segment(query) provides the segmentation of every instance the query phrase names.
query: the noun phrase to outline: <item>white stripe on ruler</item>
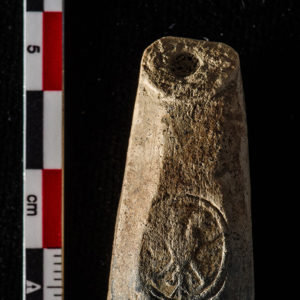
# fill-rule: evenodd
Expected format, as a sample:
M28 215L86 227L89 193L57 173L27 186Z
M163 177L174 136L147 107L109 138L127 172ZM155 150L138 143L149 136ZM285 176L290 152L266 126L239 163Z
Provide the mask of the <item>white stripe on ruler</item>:
M58 299L56 300L62 299L62 294L63 290L62 283L62 259L61 255L62 253L61 249L44 249L44 296L43 300L49 300Z
M27 168L25 175L25 202L26 200L25 209L25 244L26 248L42 248L42 170L28 170Z
M26 90L42 90L42 57L43 33L43 17L42 12L26 12L26 43L25 47L26 55Z
M62 169L62 91L44 91L44 119L43 123L44 129L43 139L44 163L44 169Z
M62 11L62 0L44 0L44 11Z

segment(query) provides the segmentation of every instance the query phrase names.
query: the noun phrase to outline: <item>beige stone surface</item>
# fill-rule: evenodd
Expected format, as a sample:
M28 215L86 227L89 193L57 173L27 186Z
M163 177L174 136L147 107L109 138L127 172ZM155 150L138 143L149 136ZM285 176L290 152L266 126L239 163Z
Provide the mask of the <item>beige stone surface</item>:
M164 299L216 299L247 300L254 299L250 198L250 191L246 118L238 54L229 46L219 43L172 37L165 37L156 41L147 48L143 54L123 184L116 225L110 276L108 299L121 300Z

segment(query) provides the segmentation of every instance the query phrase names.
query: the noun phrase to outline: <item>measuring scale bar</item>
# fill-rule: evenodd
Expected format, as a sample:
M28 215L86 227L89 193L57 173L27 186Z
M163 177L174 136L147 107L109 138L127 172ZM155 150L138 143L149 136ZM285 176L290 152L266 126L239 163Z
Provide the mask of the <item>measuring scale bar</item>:
M24 7L24 93L24 191L23 278L23 300L29 300L42 299L46 300L55 299L63 299L63 254L62 250L63 244L62 232L63 220L63 102L63 55L62 0L25 0Z

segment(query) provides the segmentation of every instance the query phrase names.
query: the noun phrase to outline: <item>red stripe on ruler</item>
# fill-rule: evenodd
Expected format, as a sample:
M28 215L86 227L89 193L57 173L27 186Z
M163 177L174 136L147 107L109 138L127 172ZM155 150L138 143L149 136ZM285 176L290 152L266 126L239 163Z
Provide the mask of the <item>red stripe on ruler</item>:
M43 90L62 90L62 12L44 12L43 15Z
M43 172L43 236L43 248L60 248L62 244L61 242L62 236L61 232L62 222L62 171L59 169L44 169Z

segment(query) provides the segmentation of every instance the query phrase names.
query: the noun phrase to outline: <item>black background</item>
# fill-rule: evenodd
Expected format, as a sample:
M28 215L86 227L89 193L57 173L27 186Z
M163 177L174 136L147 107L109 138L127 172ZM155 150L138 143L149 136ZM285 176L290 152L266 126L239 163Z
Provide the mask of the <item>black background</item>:
M155 40L163 36L170 35L224 42L236 49L240 55L247 109L251 176L256 299L287 299L297 291L291 267L296 269L299 253L297 228L298 214L298 142L299 113L298 109L300 35L299 8L296 1L263 0L259 1L181 1L177 0L151 1L110 1L66 1L65 28L65 96L66 105L65 178L66 182L65 217L65 289L66 299L106 299L115 218L122 182L133 108L138 80L139 64L143 50ZM0 5L1 12L0 51L0 205L0 299L21 299L22 207L22 14L21 0L3 0Z

